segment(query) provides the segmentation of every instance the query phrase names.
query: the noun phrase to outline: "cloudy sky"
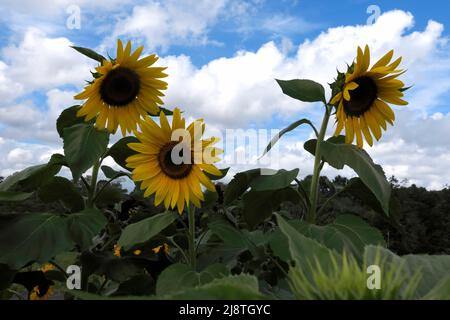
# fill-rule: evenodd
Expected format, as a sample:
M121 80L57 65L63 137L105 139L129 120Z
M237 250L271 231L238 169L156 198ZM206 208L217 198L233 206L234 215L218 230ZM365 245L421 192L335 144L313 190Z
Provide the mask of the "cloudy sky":
M450 46L448 39L450 1L414 1L410 0L388 1L343 0L339 1L199 0L133 0L0 0L0 135L0 176L5 176L31 165L45 162L53 152L62 152L62 145L55 128L55 121L62 110L74 104L73 95L80 91L95 63L73 51L69 46L74 45L94 48L103 54L114 53L117 38L130 39L137 45L144 44L146 53L156 52L161 58L157 64L168 67L168 89L165 100L167 108L179 106L189 118L204 118L209 127L223 132L227 129L281 129L297 119L308 117L319 125L323 106L316 104L303 104L282 94L274 79L310 78L325 85L333 80L337 68L342 69L353 60L357 46L370 45L374 60L393 48L396 55L401 55L408 72L402 77L406 84L415 84L405 97L411 103L406 107L394 107L397 117L396 122L375 146L367 150L388 174L431 189L439 189L450 182L450 114L447 102L450 97ZM303 142L311 137L308 128L298 128L281 141L275 166L289 169L299 167L302 176L311 173L312 161L302 148ZM250 163L234 165L234 171L256 166ZM333 177L338 172L326 167L325 173ZM351 170L344 170L346 175L351 176Z

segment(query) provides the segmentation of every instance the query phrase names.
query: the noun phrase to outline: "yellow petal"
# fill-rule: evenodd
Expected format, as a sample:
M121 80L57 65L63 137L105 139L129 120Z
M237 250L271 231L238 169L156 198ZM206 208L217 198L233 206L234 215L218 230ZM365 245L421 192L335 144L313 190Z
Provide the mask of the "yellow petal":
M374 104L376 108L377 108L379 112L383 114L384 116L393 121L395 120L395 115L393 111L385 102L378 99L374 101Z
M354 138L354 134L353 123L352 118L347 118L345 124L346 132L345 141L347 144L351 144L353 142Z
M376 120L372 114L371 111L369 111L364 114L365 121L368 126L376 139L377 140L379 140L381 137L381 130Z
M358 147L362 148L363 144L362 135L359 123L359 118L357 117L353 117L353 124L355 135L356 135L356 139Z
M364 116L361 116L360 119L360 126L365 138L365 139L370 146L374 145L373 144L373 140L367 125Z
M383 66L385 66L389 63L393 56L394 52L394 50L391 50L387 53L373 65L372 69L375 68Z

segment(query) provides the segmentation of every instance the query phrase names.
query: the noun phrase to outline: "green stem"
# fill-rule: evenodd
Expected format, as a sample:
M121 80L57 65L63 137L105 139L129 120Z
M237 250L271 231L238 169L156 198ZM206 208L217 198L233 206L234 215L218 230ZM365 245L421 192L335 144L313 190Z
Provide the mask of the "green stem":
M104 184L103 185L100 189L95 195L93 198L92 202L95 203L95 202L98 198L100 195L108 185L112 183L112 181L113 181L118 178L121 177L121 174L117 174L117 175L110 179Z
M101 164L101 160L97 160L93 167L92 173L91 184L89 189L87 205L88 208L93 208L94 206L94 196L96 192L97 182L99 169Z
M322 206L320 208L317 213L318 216L320 216L320 215L324 210L330 202L332 200L338 196L340 194L345 191L345 188L342 188L342 189L336 192L326 200Z
M193 270L197 269L196 268L196 257L195 236L195 209L193 206L192 211L189 205L187 207L189 223L189 251L190 263Z
M306 220L310 223L316 223L316 213L318 196L319 188L319 183L320 173L323 166L321 163L321 145L324 139L330 116L331 110L330 106L326 106L326 111L324 115L322 123L316 145L315 154L314 168L313 175L311 183L310 196L310 207L308 212L306 216Z

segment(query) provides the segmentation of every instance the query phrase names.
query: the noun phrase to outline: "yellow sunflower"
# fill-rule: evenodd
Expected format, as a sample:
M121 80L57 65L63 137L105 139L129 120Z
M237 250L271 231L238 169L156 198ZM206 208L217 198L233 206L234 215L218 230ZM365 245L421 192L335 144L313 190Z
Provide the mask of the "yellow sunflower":
M196 120L185 128L185 119L181 117L180 110L175 107L171 126L163 112L160 113L160 126L148 116L140 123L141 132L137 131L135 133L140 142L127 144L131 149L139 153L127 158L127 166L132 169L132 177L134 181L141 181L141 189L145 191L145 198L155 193L155 205L163 204L168 209L177 207L179 214L183 212L184 206L192 203L197 207L201 206L200 201L204 200L202 185L215 193L215 186L204 172L220 177L221 173L213 164L221 160L216 156L223 152L221 149L211 146L217 142L218 138L202 139L205 128L204 120Z
M336 117L337 127L334 135L339 135L341 131L345 128L346 143L352 143L356 136L356 142L359 147L363 147L363 136L371 147L373 143L372 134L378 141L381 137L382 133L381 128L386 130L388 122L392 126L395 119L395 114L388 104L405 105L409 103L403 100L404 83L396 78L406 71L396 69L401 61L401 57L390 64L394 51L392 50L385 55L369 69L370 63L370 51L367 44L363 52L359 46L357 52L357 60L349 69L345 75L344 83L341 91L334 96L330 103L337 106Z
M106 129L110 132L115 133L119 125L123 135L136 129L140 118L148 114L158 114L159 108L163 103L160 97L165 95L160 91L167 89L167 83L158 79L168 77L163 71L167 68L157 67L151 67L158 59L155 54L139 59L144 47L141 46L131 53L131 44L129 40L124 50L121 40L118 40L117 53L116 59L104 60L100 66L96 68L95 80L85 87L83 92L75 96L75 99L87 100L76 115L80 117L85 117L85 122L97 117L95 126L99 129Z
M29 300L48 300L48 298L52 295L54 291L52 287L46 287L42 288L38 286L35 286L31 291L29 296Z

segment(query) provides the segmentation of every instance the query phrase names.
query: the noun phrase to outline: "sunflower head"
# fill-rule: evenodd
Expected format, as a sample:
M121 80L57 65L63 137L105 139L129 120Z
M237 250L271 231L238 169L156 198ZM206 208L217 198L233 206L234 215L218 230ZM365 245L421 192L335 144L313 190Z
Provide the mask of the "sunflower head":
M168 76L163 71L167 68L151 67L158 59L155 54L139 59L144 47L141 46L132 52L130 40L123 48L122 40L118 40L116 59L104 60L94 74L94 80L79 94L74 99L86 100L77 115L88 121L96 117L96 128L101 129L106 129L114 134L119 126L123 135L136 129L140 118L148 114L158 114L159 108L163 103L160 97L165 96L161 91L167 89L167 83L159 79Z
M183 212L184 206L193 203L196 207L200 207L200 202L204 200L202 186L215 193L215 186L205 173L220 176L221 172L213 165L220 160L217 156L222 153L222 150L212 146L219 140L216 138L202 139L205 128L204 120L197 120L186 127L185 119L181 117L180 110L175 108L171 125L163 112L160 113L160 126L148 116L140 123L141 132L135 131L136 136L140 142L127 144L131 149L139 153L127 158L127 165L132 171L132 177L134 181L141 182L141 189L145 191L145 198L155 193L155 205L163 204L168 209L177 207L179 214Z
M401 57L392 62L393 50L387 53L370 68L370 51L367 44L364 51L358 46L356 62L349 66L346 74L338 73L338 77L335 83L331 85L333 97L329 104L336 105L336 120L337 124L335 135L339 135L341 131L345 128L346 143L352 143L356 138L356 142L359 148L363 146L363 136L369 145L373 144L373 135L378 141L381 137L382 131L387 129L387 124L393 125L396 116L388 104L403 105L409 104L401 98L404 96L405 87L404 83L396 78L406 71L397 69L401 61Z

